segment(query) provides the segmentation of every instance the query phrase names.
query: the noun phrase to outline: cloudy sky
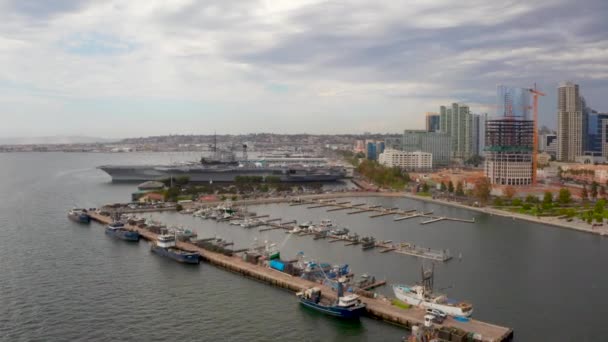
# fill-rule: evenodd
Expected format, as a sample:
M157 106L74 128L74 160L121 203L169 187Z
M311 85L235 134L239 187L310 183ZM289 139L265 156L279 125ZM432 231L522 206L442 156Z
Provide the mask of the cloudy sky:
M340 1L229 0L115 1L85 0L0 0L0 136L86 135L108 137L120 137L178 133L302 132L319 133L356 132L398 132L405 128L422 128L424 111L437 111L440 103L466 102L477 112L494 111L497 83L531 87L535 82L548 96L541 101L541 122L555 127L556 87L559 81L569 79L578 82L590 106L608 112L608 0L563 1L559 0L511 1L396 0Z

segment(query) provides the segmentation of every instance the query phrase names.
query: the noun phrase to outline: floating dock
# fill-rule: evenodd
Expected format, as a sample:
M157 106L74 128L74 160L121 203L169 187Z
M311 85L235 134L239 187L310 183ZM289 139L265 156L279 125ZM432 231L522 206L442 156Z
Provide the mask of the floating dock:
M431 217L432 211L427 213L419 212L415 209L402 210L397 207L385 208L380 205L365 206L365 203L351 204L348 202L339 202L323 200L319 201L312 200L305 203L303 202L293 203L289 205L298 205L307 204L309 209L332 207L334 207L326 210L329 212L352 209L352 211L345 213L348 215L352 215L370 212L376 212L368 217L375 218L386 216L397 215L393 221L400 221L417 217L423 217L428 218L428 220L420 222L420 224L428 224L445 220L468 223L475 223L475 219L468 219L432 216Z
M336 296L332 289L326 286L312 282L258 265L248 263L238 256L230 256L208 251L189 242L177 241L176 248L191 252L198 252L203 260L214 265L275 286L298 292L314 286L321 288L323 295L328 298L333 300ZM415 308L404 310L394 306L386 300L371 298L361 297L362 302L366 303L366 311L369 316L395 324L403 326L409 329L415 325L424 325L425 310ZM508 328L472 319L468 322L459 322L449 317L441 326L446 327L453 327L468 333L476 334L483 341L491 341L495 342L508 341L513 338L513 330ZM155 241L158 235L136 226L126 225L127 229L138 232L144 240ZM109 224L113 220L108 216L104 216L92 211L90 215L92 219L103 224Z

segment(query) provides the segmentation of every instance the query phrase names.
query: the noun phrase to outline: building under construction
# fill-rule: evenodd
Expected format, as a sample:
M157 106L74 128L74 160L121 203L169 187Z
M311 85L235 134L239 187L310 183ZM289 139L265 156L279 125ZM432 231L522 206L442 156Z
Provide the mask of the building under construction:
M492 184L519 186L532 184L534 179L534 168L533 161L535 124L529 117L530 102L529 102L529 89L498 86L498 109L497 118L486 121L485 140L485 173Z

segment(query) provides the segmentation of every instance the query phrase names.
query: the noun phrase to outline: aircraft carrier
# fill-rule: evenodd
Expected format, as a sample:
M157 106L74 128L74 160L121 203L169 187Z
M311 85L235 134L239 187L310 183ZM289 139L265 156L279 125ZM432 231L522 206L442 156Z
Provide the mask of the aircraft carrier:
M323 165L311 165L299 163L290 163L288 159L281 161L275 161L271 164L261 161L249 161L246 157L246 148L244 144L244 158L240 161L236 161L233 151L215 151L213 159L201 158L200 162L195 162L167 165L105 165L97 167L111 176L113 182L140 182L181 177L188 177L191 182L234 182L240 176L275 177L282 182L330 182L339 180L346 176L346 170L342 167Z

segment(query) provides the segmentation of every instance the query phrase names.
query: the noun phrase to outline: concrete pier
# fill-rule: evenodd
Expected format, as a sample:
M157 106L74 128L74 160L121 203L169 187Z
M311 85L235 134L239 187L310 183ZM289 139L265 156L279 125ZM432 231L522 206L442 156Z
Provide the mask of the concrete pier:
M203 260L214 265L275 286L298 292L314 286L321 288L323 295L331 299L335 299L335 294L331 288L261 266L248 263L237 256L228 256L203 249L189 242L178 241L176 247L186 251L198 252ZM369 316L409 328L415 325L422 325L424 321L425 310L414 308L406 310L393 306L388 300L360 297L366 305L366 311ZM460 322L448 317L442 326L458 328L468 333L476 334L484 341L492 341L497 342L511 340L514 332L509 328L474 320L467 322ZM158 235L136 226L126 225L127 229L138 232L145 240L155 241ZM95 212L90 213L92 219L103 224L111 224L111 218Z

